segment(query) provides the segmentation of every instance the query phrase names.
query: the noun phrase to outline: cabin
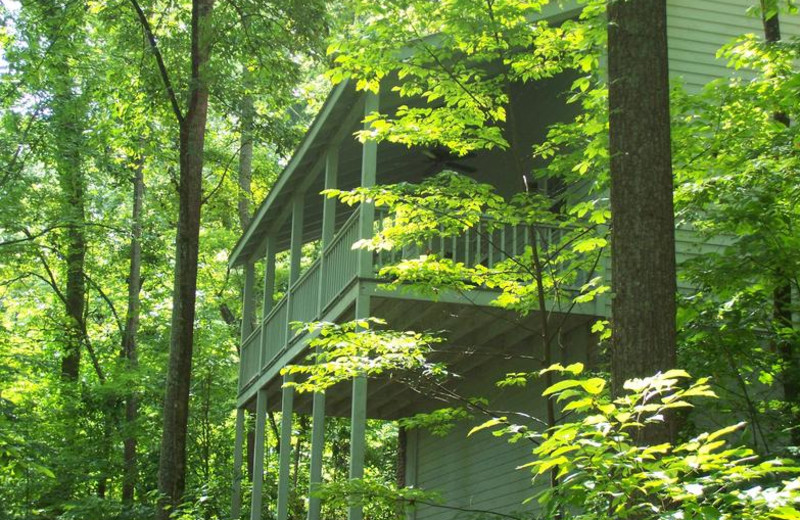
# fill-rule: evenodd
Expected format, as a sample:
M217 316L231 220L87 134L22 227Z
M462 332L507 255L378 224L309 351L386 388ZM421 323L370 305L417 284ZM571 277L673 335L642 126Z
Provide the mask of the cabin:
M289 514L292 422L299 413L311 416L310 478L312 487L323 480L324 423L327 417L350 417L349 478L363 477L367 418L395 420L432 409L432 400L388 377L372 379L359 378L314 395L300 394L283 384L293 376L280 374L283 367L303 361L313 334L295 332L290 323L316 321L342 322L373 316L384 318L393 329L447 330L447 343L439 348L449 364L462 376L457 386L465 393L489 390L491 400L503 408L542 414L541 386L498 390L492 384L507 373L541 368L534 349L539 328L536 312L522 319L490 305L497 293L483 288L466 294L442 293L434 300L422 294L384 290L377 274L387 256L353 248L354 242L370 237L382 216L369 202L351 208L319 194L326 188L345 189L404 181L415 182L451 166L495 187L507 197L523 188L507 153L492 150L456 160L437 149L410 148L389 143L359 142L354 137L367 113L389 111L407 101L385 88L378 94L359 92L348 82L337 84L231 255L230 265L245 272L236 429L232 517L259 520L266 506L278 520L287 520ZM419 505L409 514L415 520L446 520L464 516L460 509L530 514L536 506L522 503L535 494L528 471L514 469L531 457L529 445L508 443L485 432L466 438L474 423L465 420L443 437L417 428L406 432L403 481L409 486L439 491L446 507ZM729 72L714 53L736 35L761 32L760 19L744 15L750 0L668 0L671 74L693 90ZM573 80L566 75L536 83L512 87L510 110L537 116L519 118L516 133L528 146L541 141L549 124L568 118L574 108L565 105L560 95ZM592 363L596 353L591 324L610 313L610 301L603 297L565 313L560 346L551 353L553 361ZM463 262L492 264L530 244L528 234L510 227L491 240L481 240L480 230L431 245ZM279 469L276 503L266 505L263 483L267 411L281 411ZM242 505L246 414L255 414L250 504ZM678 261L719 245L703 242L690 231L677 230ZM322 503L305 490L291 490L308 498L307 520L320 520ZM276 271L276 256L289 254L288 280L280 284ZM577 8L551 9L541 15L555 21L577 15ZM798 35L798 19L783 20L785 31ZM362 508L350 507L348 519L361 520ZM606 258L599 269L610 269ZM558 316L561 308L547 309ZM417 255L404 249L399 255Z

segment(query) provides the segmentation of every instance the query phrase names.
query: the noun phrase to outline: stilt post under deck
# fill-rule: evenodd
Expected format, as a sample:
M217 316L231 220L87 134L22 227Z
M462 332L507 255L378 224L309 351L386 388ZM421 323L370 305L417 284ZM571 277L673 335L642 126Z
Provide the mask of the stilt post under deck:
M318 486L322 483L322 474L324 442L325 403L326 397L324 392L315 392L313 399L312 425L309 482L309 499L308 520L320 520L321 516L321 500L313 495Z
M245 408L237 408L236 413L235 445L234 452L233 484L231 508L231 520L239 520L241 513L241 484L243 477L242 467L243 463L244 428L245 416Z
M282 392L281 423L281 430L279 464L278 492L277 503L277 520L287 520L288 516L288 509L290 485L290 469L292 445L291 441L293 408L294 387L283 387ZM291 373L284 375L284 383L292 382L295 378Z
M324 445L325 392L315 392L313 398L311 445L309 479L309 500L307 520L321 520L321 500L313 495L318 485L322 483L322 472ZM323 201L323 218L321 240L321 245L323 252L334 236L336 215L336 199L325 197ZM339 143L335 143L327 150L325 168L325 189L336 189L338 184ZM321 256L321 269L318 310L319 316L324 312L323 306L327 304L324 298L325 257L324 252Z
M267 401L267 392L266 388L260 388L257 394L256 409L255 442L253 472L253 481L251 499L251 505L250 520L261 520L263 486L264 470L265 450L266 440L265 436Z
M358 376L352 382L351 421L349 475L350 479L362 479L364 474L365 444L367 409L367 376ZM369 317L369 296L360 294L356 300L355 319L363 319ZM363 516L363 506L353 506L348 509L348 520L361 520Z

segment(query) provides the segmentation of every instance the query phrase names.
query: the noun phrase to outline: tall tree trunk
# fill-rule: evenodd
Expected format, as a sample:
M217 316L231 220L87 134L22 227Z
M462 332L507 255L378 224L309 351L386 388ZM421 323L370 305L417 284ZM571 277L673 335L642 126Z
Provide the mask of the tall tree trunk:
M253 127L254 111L253 98L248 92L244 97L241 104L241 130L238 181L239 185L238 208L239 219L242 231L245 231L249 224L251 219L250 207L252 192L251 186L252 172L253 144Z
M72 90L72 79L68 70L64 70L61 79L63 85L58 87L53 106L53 118L58 136L56 140L56 165L62 197L61 210L66 226L66 245L65 249L67 278L64 295L67 320L67 326L63 356L61 360L61 374L64 380L75 381L79 378L81 354L84 335L84 311L86 300L85 267L86 246L85 227L85 181L81 157L83 124L82 117L83 110L81 101Z
M674 367L676 360L676 290L675 235L671 157L667 44L665 0L611 0L608 5L608 65L610 129L612 234L612 314L613 324L611 358L613 392L620 394L624 383L629 378L646 376ZM669 437L669 428L655 428L645 435L652 440Z
M186 466L186 441L189 407L189 397L192 362L199 242L200 214L202 202L202 177L204 141L209 97L207 68L210 55L212 0L193 0L191 26L191 75L188 105L185 118L180 118L180 156L179 211L177 235L169 359L164 406L163 429L158 472L159 488L162 498L157 515L158 520L168 520L170 513L168 506L176 507L180 502L185 490Z
M135 373L138 368L137 336L140 311L141 267L141 247L143 197L144 191L143 166L144 159L140 157L133 177L133 200L130 253L130 263L128 279L128 300L125 326L122 344L122 354L130 371ZM125 404L125 434L123 442L123 450L124 470L122 488L122 503L128 505L133 503L138 474L136 422L138 418L138 393L134 390L128 394Z
M791 341L779 339L778 350L782 359L782 371L784 398L790 407L791 427L790 434L793 446L800 446L800 361L798 357L797 346ZM782 329L793 327L792 318L792 292L791 283L787 276L780 276L784 273L778 273L778 284L773 293L773 318L776 326ZM765 40L769 46L778 43L782 40L777 0L761 0L762 18ZM776 112L773 116L775 120L788 127L791 123L789 118L784 112Z

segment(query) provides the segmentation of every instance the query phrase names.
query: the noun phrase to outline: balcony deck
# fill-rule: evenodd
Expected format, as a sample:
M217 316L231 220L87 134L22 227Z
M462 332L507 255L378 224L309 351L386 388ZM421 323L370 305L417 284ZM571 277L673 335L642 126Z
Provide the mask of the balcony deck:
M532 243L528 226L506 226L487 233L485 222L457 237L438 238L430 241L421 248L415 247L369 254L371 268L367 276L358 272L359 256L366 253L352 247L359 239L359 225L360 209L356 209L313 263L304 271L243 342L240 357L239 402L242 406L253 397L255 390L276 377L283 366L296 360L311 339L305 332L296 332L291 324L298 322L352 320L353 308L360 294L395 300L395 307L402 301L431 301L430 297L405 291L399 292L390 291L382 287L377 274L381 267L406 258L416 258L422 253L437 253L469 266L480 264L491 267L513 255L519 255ZM436 301L444 304L475 305L490 306L498 293L488 290L475 290L469 296L447 292L437 295ZM578 314L599 315L606 306L602 301L578 307ZM561 230L550 228L538 232L550 240L556 240ZM379 227L386 215L378 212L374 224Z
M421 252L438 253L470 266L481 264L491 267L511 255L520 254L531 242L527 226L509 226L487 234L484 223L460 236L437 239L425 243L424 250L413 248L369 254L372 266L369 276L358 276L359 255L365 253L352 247L359 239L359 221L360 209L356 209L317 258L288 289L285 295L273 307L242 343L241 351L238 405L243 406L252 399L257 388L267 384L278 376L282 367L299 359L311 338L307 333L295 331L292 324L298 322L352 320L356 300L361 294L393 301L392 306L401 310L402 301L411 302L417 308L408 308L409 312L420 313L419 302L433 302L430 297L406 291L394 292L386 290L378 279L377 274L381 267L405 258L417 258ZM469 296L445 291L437 296L436 301L444 304L489 306L498 293L488 290L474 290ZM719 244L710 244L690 231L678 230L676 234L678 246L678 260L682 261L710 248L718 248ZM610 316L610 302L608 297L601 297L593 302L576 306L573 310L575 315L605 317ZM554 228L545 231L545 235L556 241L559 230ZM610 277L610 265L606 257L600 267ZM378 226L386 214L378 214L375 221ZM385 316L385 312L372 314Z

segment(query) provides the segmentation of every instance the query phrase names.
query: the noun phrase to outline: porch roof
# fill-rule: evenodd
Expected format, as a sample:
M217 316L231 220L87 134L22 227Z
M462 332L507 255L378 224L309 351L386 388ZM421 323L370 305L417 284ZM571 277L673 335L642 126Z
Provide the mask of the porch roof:
M235 246L229 258L229 265L233 267L243 264L258 251L269 233L281 225L286 217L285 212L289 202L297 191L309 187L321 169L326 149L335 137L346 131L349 124L344 124L353 108L364 95L357 91L345 80L334 87L301 142L297 147L266 198L258 207L248 227Z

